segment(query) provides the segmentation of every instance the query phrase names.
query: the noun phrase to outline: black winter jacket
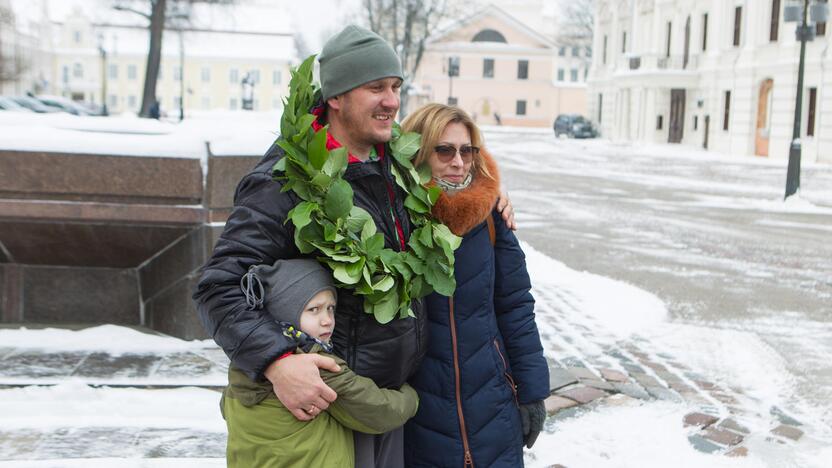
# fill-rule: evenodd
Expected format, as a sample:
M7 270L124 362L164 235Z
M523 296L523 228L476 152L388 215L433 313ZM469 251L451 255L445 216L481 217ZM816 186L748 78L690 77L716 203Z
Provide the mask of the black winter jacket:
M280 328L264 310L249 310L239 286L240 279L252 264L272 264L275 260L300 257L293 240L294 229L291 223L284 223L290 210L300 201L293 192L281 192L282 183L272 180L272 167L284 152L274 144L255 169L241 180L235 194L235 206L215 247L213 254L204 267L193 297L201 320L206 330L222 348L234 364L254 380L262 380L265 368L282 355L294 349L294 344L281 334ZM413 307L416 318L395 319L384 326L363 311L363 299L339 288L335 327L332 339L336 353L358 374L373 379L380 387L397 388L414 373L425 351L425 316L420 302L415 301ZM344 177L354 190L354 204L370 213L378 229L385 237L385 247L401 251L394 215L400 222L406 241L411 231L410 222L403 205L404 193L395 183L390 171L391 157L383 157L378 161L349 164Z

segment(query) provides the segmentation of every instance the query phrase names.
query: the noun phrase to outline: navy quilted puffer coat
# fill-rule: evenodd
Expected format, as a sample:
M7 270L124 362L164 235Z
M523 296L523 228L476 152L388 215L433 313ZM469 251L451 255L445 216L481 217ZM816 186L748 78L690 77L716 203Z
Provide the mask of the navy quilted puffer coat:
M462 216L471 218L472 209L442 210L441 204L449 199L444 193L433 213L458 234L465 233L460 247L455 254L455 273L457 288L452 298L433 294L427 298L429 344L423 362L410 382L420 396L419 412L405 426L405 465L415 467L523 467L522 434L519 405L545 399L548 395L548 370L534 318L534 303L523 253L516 238L493 208L499 184L491 180L483 187L475 181L466 191L475 192L461 203L485 204L474 221L447 218ZM496 245L492 246L485 216L493 218ZM496 164L485 154L487 164L492 174L496 174Z

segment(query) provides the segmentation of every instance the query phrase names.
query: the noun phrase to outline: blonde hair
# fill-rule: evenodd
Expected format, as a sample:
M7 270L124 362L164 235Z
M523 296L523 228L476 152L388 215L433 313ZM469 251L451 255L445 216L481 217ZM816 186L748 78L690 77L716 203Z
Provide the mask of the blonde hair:
M421 134L421 148L414 158L413 162L416 167L423 165L432 154L446 127L452 123L459 123L464 125L468 130L471 140L471 145L482 149L483 140L480 131L471 117L463 110L457 107L432 102L418 109L406 117L401 124L403 132L416 132ZM482 154L478 153L473 159L472 168L475 177L480 175L493 179L482 160Z

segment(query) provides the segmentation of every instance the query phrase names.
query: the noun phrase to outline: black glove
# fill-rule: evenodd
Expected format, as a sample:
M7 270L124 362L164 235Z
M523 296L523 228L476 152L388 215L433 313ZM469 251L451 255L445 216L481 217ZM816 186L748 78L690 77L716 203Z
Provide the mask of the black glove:
M527 448L531 448L535 442L539 434L543 428L546 416L546 412L544 400L534 402L520 405L520 412L522 425L522 429L524 437L524 443Z

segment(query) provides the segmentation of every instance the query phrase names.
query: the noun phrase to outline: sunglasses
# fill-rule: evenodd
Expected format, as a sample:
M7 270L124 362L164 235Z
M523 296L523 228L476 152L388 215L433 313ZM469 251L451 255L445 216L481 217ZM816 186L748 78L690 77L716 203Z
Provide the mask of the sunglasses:
M463 146L458 149L451 145L439 145L434 148L434 152L436 153L441 161L446 163L452 160L456 155L458 151L463 162L468 163L472 161L473 157L479 153L479 148L474 146L466 145Z

